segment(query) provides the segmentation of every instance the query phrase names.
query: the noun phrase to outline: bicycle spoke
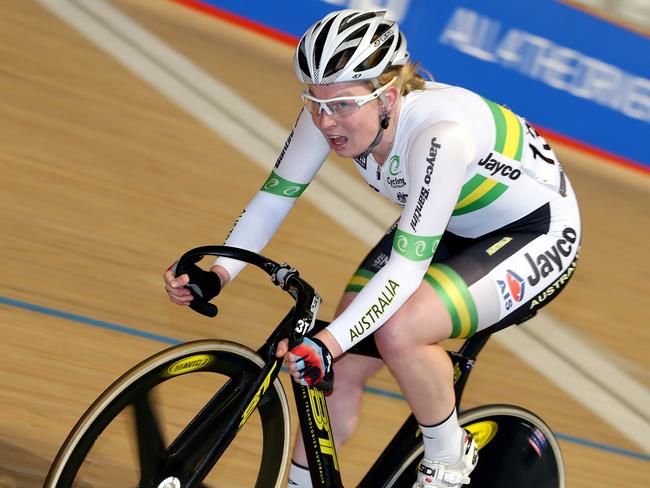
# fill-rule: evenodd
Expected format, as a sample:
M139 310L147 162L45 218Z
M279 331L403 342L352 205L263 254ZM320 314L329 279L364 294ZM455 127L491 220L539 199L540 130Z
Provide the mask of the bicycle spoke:
M148 395L142 395L137 398L133 404L135 416L136 430L141 478L141 483L151 483L168 458L157 417L152 406Z
M266 380L257 358L247 348L218 341L197 341L162 352L138 365L109 387L82 417L55 459L45 481L46 488L65 486L125 486L131 488L156 488L168 479L174 484L206 488L216 481L218 487L223 475L241 466L242 456L250 468L241 473L242 486L274 488L285 474L285 468L289 455L288 428L289 409L283 389L274 384L267 387L273 390L258 401L261 381ZM178 370L176 375L169 377L161 373L187 358L211 357L212 363L197 374L192 370ZM251 414L255 407L261 408L243 435L257 438L244 440L239 436L242 420ZM200 393L179 405L177 400L190 389ZM137 452L138 459L133 459L131 452Z
M235 416L240 405L238 401L246 388L242 383L243 379L241 377L239 381L229 380L210 400L205 406L190 422L174 441L170 444L169 451L170 456L183 465L186 469L193 470L207 453L208 448L218 444L222 444L226 441L225 447L234 434L229 435L230 439L224 438L228 426L235 420ZM219 441L215 442L215 437L222 437Z

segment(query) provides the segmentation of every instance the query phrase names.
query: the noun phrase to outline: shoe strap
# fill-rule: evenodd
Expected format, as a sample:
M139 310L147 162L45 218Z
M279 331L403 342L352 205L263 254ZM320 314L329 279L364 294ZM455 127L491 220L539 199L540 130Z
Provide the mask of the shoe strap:
M424 475L453 486L460 486L460 484L468 484L470 480L469 476L464 476L460 473L456 471L447 471L445 464L433 463L429 466L420 463L420 472Z

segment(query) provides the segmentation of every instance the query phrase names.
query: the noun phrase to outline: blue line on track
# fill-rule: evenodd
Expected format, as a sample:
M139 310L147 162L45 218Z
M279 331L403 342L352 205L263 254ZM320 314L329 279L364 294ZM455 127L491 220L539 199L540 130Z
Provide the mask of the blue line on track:
M178 339L151 333L130 327L99 320L46 307L6 297L0 296L0 304L73 321L87 325L165 343L174 345L182 343ZM650 455L636 452L560 433L554 432L558 439L596 449L645 461L650 463ZM405 400L401 394L374 387L366 387L365 391L372 394L393 399Z

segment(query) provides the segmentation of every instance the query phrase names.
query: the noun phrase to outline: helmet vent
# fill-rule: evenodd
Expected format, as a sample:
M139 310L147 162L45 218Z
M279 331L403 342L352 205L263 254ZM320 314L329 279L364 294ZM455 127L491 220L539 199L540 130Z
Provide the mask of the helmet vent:
M378 49L370 56L365 60L353 69L354 72L361 72L369 70L375 67L381 63L384 59L390 49L390 43L385 43L382 47Z
M375 13L371 12L359 14L358 13L352 14L343 19L339 27L338 33L342 33L346 29L358 23L371 19L375 18Z
M297 57L299 66L303 73L308 73L310 72L307 59L304 50L304 45L301 45L299 49L298 48Z
M392 24L384 23L378 26L373 36L372 40L373 42L383 35L384 33L392 27Z
M349 60L356 50L356 46L342 50L331 58L327 64L323 73L323 76L327 77L337 72L345 66Z
M315 68L318 69L320 68L320 61L322 57L323 49L332 25L336 17L331 17L321 29L315 40L314 44L313 55Z
M341 44L344 44L348 42L356 39L357 40L356 45L358 45L360 40L366 33L369 27L368 24L365 24L356 29L341 42Z

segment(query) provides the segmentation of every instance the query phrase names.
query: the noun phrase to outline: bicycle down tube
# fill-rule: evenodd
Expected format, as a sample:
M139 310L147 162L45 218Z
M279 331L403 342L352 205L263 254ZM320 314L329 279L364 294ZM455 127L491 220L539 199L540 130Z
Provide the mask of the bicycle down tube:
M270 362L277 362L274 353L279 338L285 335L280 332L289 329L290 347L298 345L304 336L314 328L317 313L320 303L320 296L310 285L300 278L296 270L287 265L281 265L261 256L251 252L225 246L205 246L189 251L180 259L193 261L205 255L218 255L242 260L259 267L270 275L274 283L289 293L296 301L296 305L280 324L264 346L258 351L267 362L266 371ZM315 488L343 488L324 391L317 387L307 387L291 381L312 480ZM271 370L264 381L257 380L256 387L252 391L258 392L247 398L242 424L247 420L246 411L249 416L264 393L263 386L268 384L272 373L277 377L277 371ZM220 453L215 446L210 460L214 466ZM202 467L208 471L212 467L208 464Z

